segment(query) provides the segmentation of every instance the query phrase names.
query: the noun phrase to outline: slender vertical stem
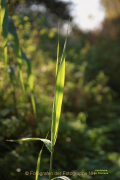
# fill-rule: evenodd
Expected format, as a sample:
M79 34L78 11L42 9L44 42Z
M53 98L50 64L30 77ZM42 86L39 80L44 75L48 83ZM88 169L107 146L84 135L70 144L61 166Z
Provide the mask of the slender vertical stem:
M16 96L15 85L12 81L13 87L14 91L13 89L13 95L14 105L14 109L16 117L17 117L18 113L17 112L17 107L16 100Z
M50 160L50 167L49 176L49 180L51 180L52 168L53 155L53 149L54 147L52 145L52 150Z

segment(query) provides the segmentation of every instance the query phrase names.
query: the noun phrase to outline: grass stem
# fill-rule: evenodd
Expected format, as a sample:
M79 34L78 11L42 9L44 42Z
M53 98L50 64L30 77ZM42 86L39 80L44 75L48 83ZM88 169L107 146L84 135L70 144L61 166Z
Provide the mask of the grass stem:
M54 147L52 145L52 150L50 160L50 167L49 176L49 180L51 180L52 168L53 155L53 149Z

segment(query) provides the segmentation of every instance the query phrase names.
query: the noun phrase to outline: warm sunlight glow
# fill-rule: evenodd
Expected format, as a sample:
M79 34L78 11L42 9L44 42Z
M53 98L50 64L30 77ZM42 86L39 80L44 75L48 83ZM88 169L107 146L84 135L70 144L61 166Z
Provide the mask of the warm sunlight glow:
M62 0L65 1L70 1L74 4L71 8L70 6L71 12L72 16L73 14L74 19L74 23L83 30L85 31L90 30L95 30L100 28L100 25L101 23L104 19L105 15L105 11L101 4L100 5L100 0Z

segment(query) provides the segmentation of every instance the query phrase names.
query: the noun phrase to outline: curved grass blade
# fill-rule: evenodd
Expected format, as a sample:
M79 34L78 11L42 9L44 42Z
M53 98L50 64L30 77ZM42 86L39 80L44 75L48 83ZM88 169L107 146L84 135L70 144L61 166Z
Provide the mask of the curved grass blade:
M5 12L5 14L3 22L3 31L4 43L4 47L5 61L6 66L7 64L7 42L8 38L7 40L8 30L8 7L6 7Z
M31 99L33 110L35 116L36 118L36 106L35 102L34 93L32 91L31 98Z
M34 79L32 74L32 70L30 61L27 57L25 53L24 53L22 49L21 48L21 53L22 59L25 63L27 67L28 77L28 82L31 92L31 99L33 110L35 116L36 118L36 107L34 95L33 89L34 87ZM10 45L13 49L15 52L15 49L13 44L11 41Z
M21 50L21 57L22 59L25 63L27 67L28 79L29 84L31 92L32 90L33 92L34 82L32 73L31 64L25 53L24 53L22 49ZM10 42L9 44L12 49L13 47L14 52L15 50L15 48L13 42Z
M28 59L26 55L21 48L21 54L22 58L26 64L27 68L28 76L28 80L31 91L33 91L34 83L32 72L31 64L29 59Z
M71 180L71 179L65 176L58 176L60 177L56 177L51 180L58 179L67 180Z
M37 163L36 176L35 180L38 180L38 175L40 167L40 164L41 156L44 144L43 143L42 149L40 151L38 158Z
M49 151L52 152L52 150L51 141L47 139L37 138L21 138L23 139L15 140L8 140L6 141L17 142L30 141L40 140L40 141L44 142L44 143Z
M5 13L5 11L7 0L1 0L0 3L0 35L1 37L2 27L3 21Z
M67 39L68 34L68 30L67 28L67 32L66 39L64 45L63 51L59 67L57 77L56 79L55 92L53 106L52 119L51 134L52 147L53 145L54 147L57 137L59 125L59 121L61 112L62 101L63 97L64 84L65 76L65 54Z
M8 20L8 30L11 36L15 50L15 53L16 55L19 68L20 79L22 86L23 92L25 92L24 81L23 82L22 68L22 64L21 51L18 38L15 26L14 27L14 23L11 17L9 17Z
M36 176L35 180L38 180L38 172L39 174L40 164L41 156L43 149L44 145L43 143L42 149L40 151L37 162L36 175ZM47 138L49 132L48 131L46 138Z
M28 81L31 92L31 99L33 110L35 116L36 118L36 107L34 95L33 89L34 87L34 80L31 67L31 64L29 60L26 56L24 52L21 50L22 54L22 59L26 62L28 74Z

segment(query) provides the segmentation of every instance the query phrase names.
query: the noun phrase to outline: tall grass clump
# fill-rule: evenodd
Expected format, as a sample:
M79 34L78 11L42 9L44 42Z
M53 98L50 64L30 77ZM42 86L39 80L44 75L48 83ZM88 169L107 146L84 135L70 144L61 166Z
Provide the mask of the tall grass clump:
M16 56L17 62L19 69L19 75L22 88L24 94L26 94L25 85L23 77L22 66L23 61L24 61L27 67L28 81L29 88L31 93L31 100L33 111L35 117L36 119L36 107L34 95L34 81L32 71L31 64L29 60L26 56L24 52L23 52L21 47L20 46L19 39L17 33L16 28L12 19L9 15L8 17L9 12L8 11L8 0L1 0L0 3L0 36L3 35L4 39L4 53L6 69L7 69L8 65L7 47L8 45L8 32L10 36L12 41L9 44L13 49Z
M59 122L61 113L61 108L62 104L64 87L65 75L65 57L67 38L68 34L68 30L67 28L67 33L65 41L61 58L60 63L59 60L59 32L58 35L58 40L57 53L56 72L56 77L55 88L53 104L52 114L51 133L51 140L47 139L47 135L45 139L39 138L24 138L17 140L7 140L12 142L15 141L20 141L18 142L25 141L30 141L39 140L43 142L44 143L41 150L40 151L37 162L36 175L35 179L38 180L38 175L40 168L41 155L42 153L44 144L50 152L51 154L50 161L49 180L51 180L53 157L54 148L57 138L59 126ZM11 17L8 17L8 9L7 5L8 1L7 0L4 0L0 1L0 19L0 34L2 34L4 38L4 47L5 63L7 68L8 59L7 56L7 45L8 39L7 37L8 33L10 34L12 41L10 44L14 51L16 56L17 62L19 69L19 74L22 87L23 93L25 93L25 89L22 70L22 63L23 59L26 62L28 78L28 82L31 93L31 100L33 108L33 111L36 117L36 108L35 103L33 90L34 84L31 66L30 62L23 51L22 50L20 46L18 37L16 29L13 21ZM69 179L68 177L62 176L60 177L55 177L58 178L65 179Z
M68 30L67 31L66 39L65 41L62 56L60 62L59 61L59 40L58 43L57 54L56 71L56 77L55 90L53 103L52 116L51 133L51 140L39 138L24 138L17 140L8 140L12 142L17 141L21 142L22 141L30 141L39 140L43 142L46 146L48 150L49 150L51 154L50 161L49 179L50 180L51 180L52 168L53 156L54 148L57 138L59 126L59 122L61 113L61 109L63 96L64 85L65 77L65 53L67 40ZM40 151L38 158L36 172L36 180L38 179L38 175L40 167L41 155L43 150L43 146L42 149ZM58 177L56 178L66 179L66 180L70 178L63 176ZM53 179L55 179L54 177Z

